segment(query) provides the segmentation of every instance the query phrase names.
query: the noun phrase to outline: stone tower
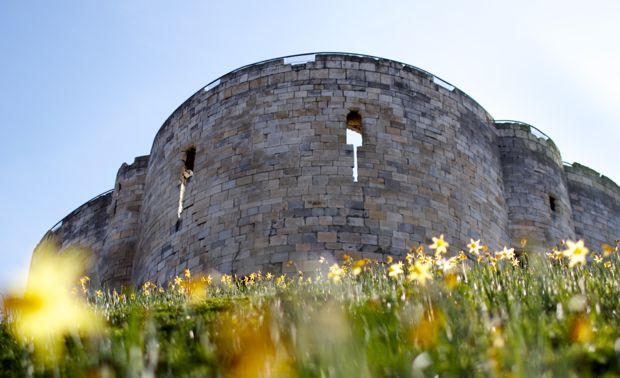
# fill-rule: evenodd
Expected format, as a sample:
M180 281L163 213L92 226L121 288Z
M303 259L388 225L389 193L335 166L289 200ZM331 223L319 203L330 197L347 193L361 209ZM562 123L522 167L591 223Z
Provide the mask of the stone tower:
M531 241L531 248L539 251L566 238L584 238L591 247L620 238L620 187L581 165L563 165L559 151L548 137L525 123L495 121L478 103L459 89L421 69L387 59L345 53L318 53L269 60L233 70L195 93L173 112L155 136L150 154L120 168L114 190L78 208L50 232L60 238L64 246L77 243L93 249L98 260L94 270L102 284L115 286L152 280L162 282L187 267L196 272L216 271L239 274L257 270L280 272L315 269L319 257L346 254L356 257L382 258L386 255L402 256L414 244L428 242L432 236L443 234L455 253L471 239L481 239L493 249L518 244L523 237ZM362 137L356 148L346 142L348 131Z

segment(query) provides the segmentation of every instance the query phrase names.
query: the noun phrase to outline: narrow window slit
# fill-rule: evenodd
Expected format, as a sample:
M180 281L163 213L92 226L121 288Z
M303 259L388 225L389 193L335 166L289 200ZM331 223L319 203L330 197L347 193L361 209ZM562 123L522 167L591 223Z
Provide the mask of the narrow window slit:
M190 147L185 151L185 155L183 160L184 164L181 174L180 180L179 195L179 201L177 215L178 220L181 216L182 211L183 213L185 195L187 187L190 181L193 176L194 165L195 161L196 151L195 147ZM177 221L177 232L179 225Z
M362 146L363 142L362 131L362 118L360 114L356 111L352 111L347 115L346 122L347 127L346 134L346 144L353 145L353 162L352 171L353 181L356 182L358 181L358 169L357 148Z
M554 196L550 195L549 198L549 205L550 209L552 212L556 212L557 207L556 202L556 198Z

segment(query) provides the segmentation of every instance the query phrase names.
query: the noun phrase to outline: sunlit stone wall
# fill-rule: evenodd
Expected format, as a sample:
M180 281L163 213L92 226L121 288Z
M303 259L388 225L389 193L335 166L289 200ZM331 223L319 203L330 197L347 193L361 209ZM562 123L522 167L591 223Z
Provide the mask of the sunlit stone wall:
M75 209L52 234L57 235L64 246L80 244L93 249L97 258L92 274L100 282L115 287L147 280L164 282L187 267L196 273L215 271L242 274L252 271L290 272L315 270L319 257L338 258L342 255L383 259L386 255L403 256L411 246L429 242L432 237L443 233L454 254L471 239L482 239L493 251L528 237L537 250L566 238L581 237L594 246L620 238L619 212L620 196L618 186L581 166L562 167L560 154L551 141L534 136L530 126L519 123L496 123L484 109L460 90L420 69L387 59L347 54L318 53L312 56L269 60L232 71L192 96L176 109L157 133L149 156L137 158L133 164L120 167L113 192ZM363 142L357 149L358 181L353 180L353 146L346 143L347 128L361 132Z

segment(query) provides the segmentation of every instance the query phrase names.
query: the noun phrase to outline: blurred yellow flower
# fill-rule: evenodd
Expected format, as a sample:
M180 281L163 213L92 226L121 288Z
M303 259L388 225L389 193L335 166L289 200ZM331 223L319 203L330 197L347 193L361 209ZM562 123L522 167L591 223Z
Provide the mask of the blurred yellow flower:
M569 331L569 336L572 342L577 343L587 343L593 340L594 336L593 328L590 320L582 317L576 317L571 323Z
M440 258L435 261L435 265L445 273L452 271L456 267L458 262L458 258L457 256L453 256L448 259L442 258Z
M353 265L352 273L356 276L360 274L362 271L364 266L370 262L370 260L368 259L359 259L361 260L357 260Z
M466 254L461 250L457 256L456 257L457 260L460 261L466 261L468 258Z
M407 275L407 279L410 283L412 281L417 281L420 285L424 286L427 280L432 280L432 275L430 272L432 265L429 263L423 263L418 261L413 265L409 266L408 270L409 274Z
M286 276L283 274L277 277L275 282L277 286L282 287L286 287Z
M408 264L412 264L415 259L415 255L411 252L409 254L408 252L405 258Z
M22 296L13 295L5 299L5 308L13 320L12 329L18 339L22 342L32 342L35 347L35 352L46 361L54 362L63 353L64 336L77 333L88 334L98 333L103 324L86 303L80 297L71 295L71 290L84 268L84 254L78 249L65 250L59 253L51 239L43 242L34 252L26 288Z
M80 279L80 283L82 290L83 294L85 294L88 292L88 288L90 280L91 279L87 276L82 276Z
M397 263L393 264L388 268L388 276L395 278L397 278L404 273L403 269L403 265L402 261Z
M447 247L448 249L449 245L444 239L444 235L442 233L439 238L433 237L432 238L433 243L429 247L434 250L435 250L435 255L437 258L443 254L447 252Z
M550 258L554 260L561 260L563 256L563 253L556 248L558 247L553 247L552 251L551 252L547 252L546 255Z
M502 251L498 251L494 254L498 260L503 260L507 259L511 260L515 258L514 249L513 247L509 249L505 246Z
M335 282L339 282L344 274L344 270L336 263L334 263L329 269L329 271L327 275L331 280Z
M154 284L149 281L146 281L142 286L142 290L144 295L149 296L151 292L151 289L156 289L157 287L158 286Z
M577 265L582 265L586 263L586 256L589 252L588 248L584 246L584 241L580 240L576 242L570 241L572 240L567 240L566 243L567 249L563 251L563 255L570 259L569 266L571 268Z
M231 275L223 274L220 280L222 284L230 286L232 283L232 277Z
M191 278L191 273L189 269L190 268L185 268L183 272L186 279L187 277L187 279Z
M618 247L612 247L611 245L604 243L601 245L604 256L606 257L613 253L617 252Z
M177 276L175 276L174 281L174 285L178 286L182 286L183 280L181 277Z
M201 281L205 283L207 286L211 285L212 281L213 280L211 275L206 275L208 276L203 276L201 277Z

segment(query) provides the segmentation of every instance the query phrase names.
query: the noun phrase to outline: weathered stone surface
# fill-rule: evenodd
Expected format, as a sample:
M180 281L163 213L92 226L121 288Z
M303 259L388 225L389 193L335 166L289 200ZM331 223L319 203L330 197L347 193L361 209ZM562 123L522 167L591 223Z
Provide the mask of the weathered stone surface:
M550 139L543 135L537 136L532 133L529 125L512 122L496 123L502 163L506 202L510 221L509 230L512 246L519 246L522 239L528 240L528 249L544 249L557 244L562 240L575 238L575 228L562 160L559 151Z
M528 237L536 249L566 238L582 237L594 244L620 238L620 188L576 166L562 168L560 154L551 141L538 138L527 124L497 122L465 93L436 84L433 75L402 63L370 57L341 54L317 54L315 60L291 66L280 59L247 66L221 77L218 84L192 95L168 118L155 137L150 156L139 158L130 166L120 167L114 192L91 204L85 204L64 220L62 227L55 231L65 245L80 243L95 250L100 281L111 286L154 280L161 283L188 267L196 273L214 271L241 274L254 270L289 272L311 269L321 255L334 259L345 254L358 257L383 258L387 255L403 256L412 245L429 242L432 236L443 234L455 253L472 238L481 239L495 250ZM352 180L353 147L346 144L346 118L352 110L362 116L363 145L357 149L358 182ZM191 175L187 174L184 160L187 149L196 149Z

